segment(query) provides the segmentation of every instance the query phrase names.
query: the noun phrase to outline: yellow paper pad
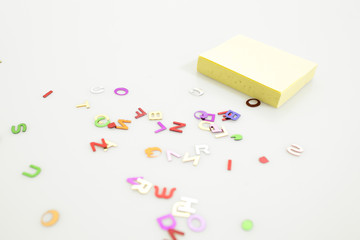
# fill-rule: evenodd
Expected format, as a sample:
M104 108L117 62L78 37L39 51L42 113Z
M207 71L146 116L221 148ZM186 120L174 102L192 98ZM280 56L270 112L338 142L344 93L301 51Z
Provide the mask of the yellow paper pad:
M314 77L317 64L275 48L249 38L239 35L216 47L207 51L199 56L197 68L199 72L261 101L278 108L303 87L308 82Z

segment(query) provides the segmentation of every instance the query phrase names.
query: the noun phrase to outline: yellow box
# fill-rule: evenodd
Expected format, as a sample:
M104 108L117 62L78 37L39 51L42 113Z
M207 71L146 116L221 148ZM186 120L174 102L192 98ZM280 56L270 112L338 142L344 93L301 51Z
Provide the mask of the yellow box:
M197 70L201 73L229 86L261 101L275 107L279 107L289 99L314 77L317 64L283 51L246 37L239 35L212 49L205 52L199 56L198 61Z

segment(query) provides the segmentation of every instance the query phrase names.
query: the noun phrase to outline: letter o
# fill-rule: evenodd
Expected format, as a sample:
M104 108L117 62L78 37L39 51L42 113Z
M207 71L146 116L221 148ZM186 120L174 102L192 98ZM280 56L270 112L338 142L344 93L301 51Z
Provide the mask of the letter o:
M201 216L197 215L192 215L188 218L187 222L188 226L192 231L196 232L200 232L204 231L204 230L206 227L206 223L205 221ZM192 222L195 218L196 219L200 222L200 226L198 227L194 227L192 224Z

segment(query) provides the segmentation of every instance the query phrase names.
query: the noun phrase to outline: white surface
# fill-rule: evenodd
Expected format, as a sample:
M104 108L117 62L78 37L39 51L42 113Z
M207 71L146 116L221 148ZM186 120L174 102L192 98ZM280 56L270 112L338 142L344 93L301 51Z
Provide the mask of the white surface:
M0 74L1 84L0 157L1 165L0 186L0 239L62 239L171 239L158 225L155 219L171 212L172 205L183 196L197 199L196 212L206 220L207 228L203 233L194 233L187 227L185 219L178 218L177 229L186 233L177 239L248 239L301 240L305 239L350 240L360 239L360 195L359 126L360 118L358 102L359 10L359 1L209 1L172 0L152 1L35 1L0 1ZM237 34L241 34L318 63L319 67L313 81L279 109L264 105L253 109L244 105L248 97L195 72L198 54L223 42ZM239 121L222 123L231 134L241 133L245 138L238 143L229 137L217 139L208 132L199 130L192 115L197 109L215 113L229 109L243 114ZM160 187L177 188L173 198L167 200L155 198L153 189L147 196L132 190L126 178L140 176ZM138 106L147 111L162 111L164 116L162 123L169 128L174 120L187 123L182 134L166 131L155 134L157 123L146 118L134 119ZM165 150L194 154L194 144L209 144L211 155L202 155L197 168L176 158L168 163ZM121 119L132 119L128 131L95 127L93 117L98 114L107 114L114 121ZM60 221L50 229L40 225L40 216L50 208L60 211ZM118 144L117 148L92 152L89 143L103 137ZM32 164L42 167L42 173L33 179L20 175ZM161 157L149 159L143 151L154 145L164 150ZM285 149L295 142L305 149L301 157L292 156ZM10 127L24 121L28 126L27 133L11 134ZM251 232L245 232L240 228L243 219L252 219L255 225ZM191 96L188 90L194 87L204 88L205 94L200 97ZM112 92L117 87L129 88L128 96L117 96ZM105 86L105 92L101 94L89 93L92 86ZM270 161L266 166L257 162L260 156L266 156ZM74 108L85 101L89 101L91 108ZM232 172L226 170L228 158L233 160ZM55 92L45 99L41 96L50 90Z

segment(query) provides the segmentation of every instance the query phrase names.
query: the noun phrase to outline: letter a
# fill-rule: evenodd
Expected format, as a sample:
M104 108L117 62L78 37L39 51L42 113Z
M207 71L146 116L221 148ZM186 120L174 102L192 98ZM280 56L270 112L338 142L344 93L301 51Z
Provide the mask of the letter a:
M199 162L200 158L200 156L199 155L195 155L191 157L189 157L189 153L185 153L185 154L183 158L183 162L193 161L193 166L197 166Z

